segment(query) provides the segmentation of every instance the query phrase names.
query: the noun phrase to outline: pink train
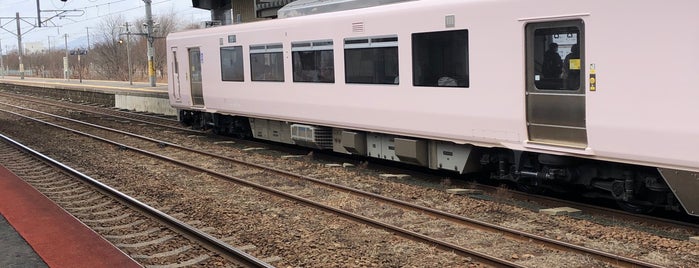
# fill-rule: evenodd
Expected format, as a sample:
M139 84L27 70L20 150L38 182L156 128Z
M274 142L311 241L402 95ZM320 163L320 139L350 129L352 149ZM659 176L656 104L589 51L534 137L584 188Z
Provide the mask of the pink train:
M180 120L197 128L212 128L214 132L243 136L419 165L429 168L451 170L460 173L487 172L492 180L512 181L529 190L543 189L579 192L589 197L615 199L623 208L639 212L661 207L699 216L699 124L693 120L699 117L699 75L699 51L691 47L699 42L699 22L696 18L699 1L683 0L669 2L621 0L613 1L505 0L423 0L174 33L167 37L170 104L180 110Z

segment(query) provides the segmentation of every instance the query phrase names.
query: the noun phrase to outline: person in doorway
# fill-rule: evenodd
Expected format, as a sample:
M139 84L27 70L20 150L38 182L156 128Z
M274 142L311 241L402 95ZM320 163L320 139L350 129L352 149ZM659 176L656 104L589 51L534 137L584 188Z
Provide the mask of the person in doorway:
M558 53L558 43L550 43L548 50L544 54L544 59L542 69L542 75L546 78L561 78L562 68L562 61L560 56Z
M580 85L580 57L579 48L578 44L574 44L571 48L571 52L566 56L563 64L565 72L564 74L566 89L573 90L577 90Z

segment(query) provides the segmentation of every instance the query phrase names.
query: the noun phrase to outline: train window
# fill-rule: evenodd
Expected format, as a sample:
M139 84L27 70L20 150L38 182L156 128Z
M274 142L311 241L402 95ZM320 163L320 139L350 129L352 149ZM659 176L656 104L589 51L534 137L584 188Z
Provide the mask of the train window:
M398 84L398 40L397 36L387 36L389 37L359 38L345 39L345 75L347 83L374 84Z
M580 79L581 61L580 52L580 31L578 27L571 26L569 27L543 28L534 30L533 54L534 60L534 84L537 89L552 90L572 90L577 91L580 87L581 82Z
M313 82L334 83L334 65L333 40L322 40L324 41L302 42L292 43L293 82Z
M469 64L468 41L468 30L454 30L452 31L418 33L412 34L413 78L413 85L418 86L443 87L469 87Z
M270 44L268 45L258 45L250 46L250 54L251 76L251 81L273 81L284 82L284 75L283 48L282 44Z
M221 69L222 81L237 81L241 82L244 81L243 68L243 59L242 46L233 46L231 47L221 47L220 49Z

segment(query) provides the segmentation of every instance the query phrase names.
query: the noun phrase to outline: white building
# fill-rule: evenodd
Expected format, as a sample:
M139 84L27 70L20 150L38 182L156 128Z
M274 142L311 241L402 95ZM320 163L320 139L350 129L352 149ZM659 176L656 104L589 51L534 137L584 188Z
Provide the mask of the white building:
M46 49L44 44L41 42L25 42L24 44L23 42L24 54L27 54L43 52Z

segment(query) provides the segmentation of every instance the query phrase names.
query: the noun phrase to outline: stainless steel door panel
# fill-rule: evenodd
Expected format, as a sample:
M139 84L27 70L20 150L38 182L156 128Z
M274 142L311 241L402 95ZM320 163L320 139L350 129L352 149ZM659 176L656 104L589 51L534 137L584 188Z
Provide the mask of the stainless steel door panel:
M171 48L172 56L172 65L171 67L173 76L172 79L172 85L173 95L176 101L179 102L181 101L181 90L180 81L179 64L177 52L177 47L173 47Z
M585 99L584 95L566 95L558 94L554 95L537 93L538 94L528 94L527 98L529 104L527 108L528 122L531 124L536 124L555 125L585 128Z
M550 125L529 124L528 129L529 134L532 141L536 142L576 148L585 148L587 144L587 140L586 129L582 128L569 127Z
M188 52L189 52L189 72L191 92L192 101L193 105L198 106L204 106L204 102L202 86L201 67L200 48L190 48Z
M585 61L584 22L580 20L568 20L533 23L527 24L526 31L526 104L528 139L532 142L561 146L580 148L586 148L588 139L586 130Z

